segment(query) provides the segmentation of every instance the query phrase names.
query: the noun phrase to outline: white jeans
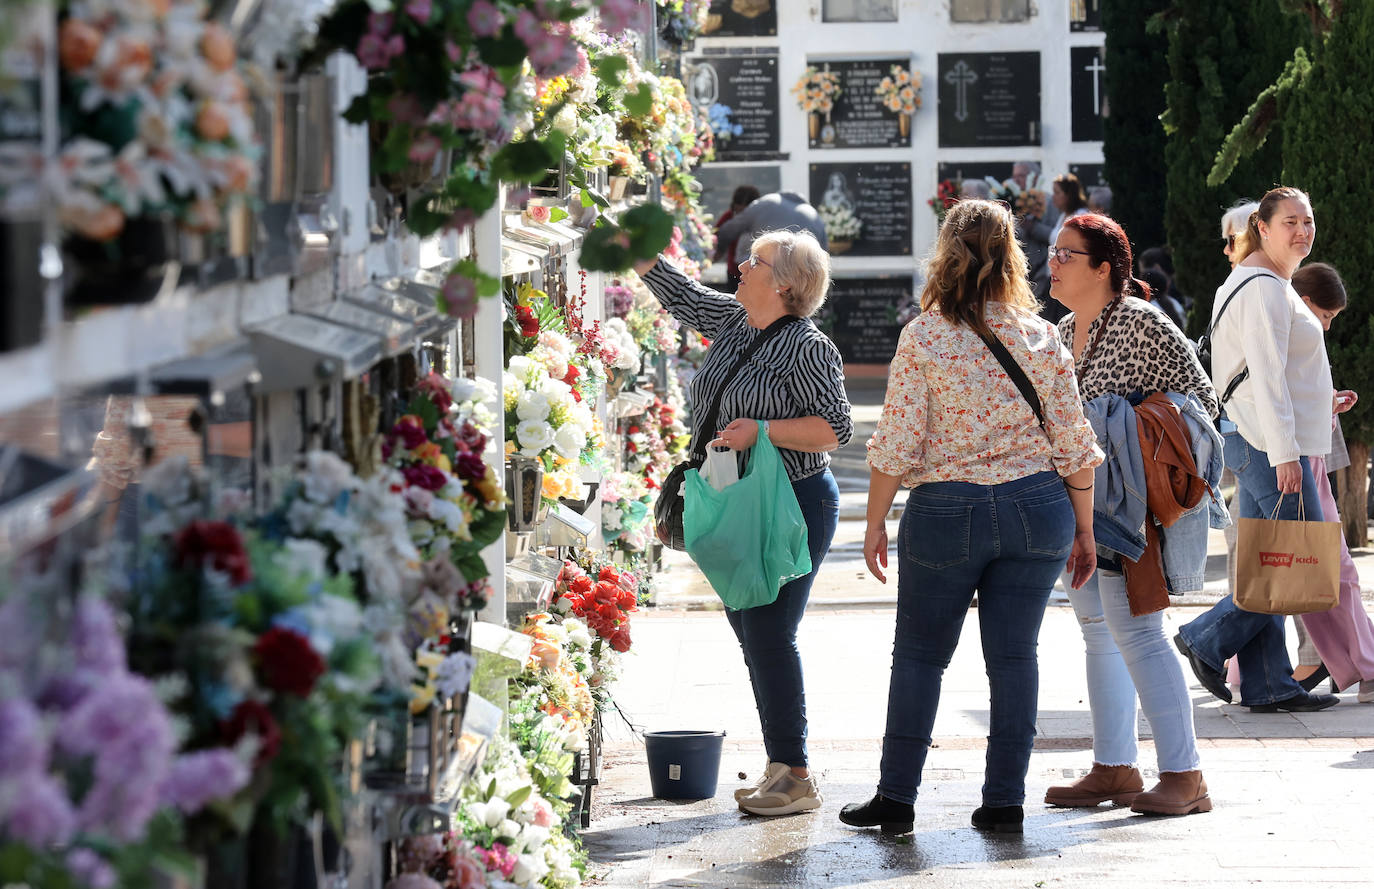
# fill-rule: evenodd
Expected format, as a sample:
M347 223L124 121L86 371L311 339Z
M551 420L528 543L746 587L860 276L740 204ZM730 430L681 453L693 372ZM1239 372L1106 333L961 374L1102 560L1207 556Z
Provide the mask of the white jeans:
M1137 760L1137 696L1151 726L1160 772L1181 772L1196 769L1199 765L1191 702L1180 663L1163 631L1162 612L1139 616L1131 616L1123 574L1098 570L1081 589L1068 592L1085 639L1087 680L1094 735L1094 761L1106 765L1135 765Z

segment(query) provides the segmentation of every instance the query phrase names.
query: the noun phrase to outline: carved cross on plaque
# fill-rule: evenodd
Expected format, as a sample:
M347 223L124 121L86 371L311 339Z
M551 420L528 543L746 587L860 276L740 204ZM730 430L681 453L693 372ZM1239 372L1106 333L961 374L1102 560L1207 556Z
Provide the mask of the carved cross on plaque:
M962 122L968 118L967 97L967 87L978 80L978 75L961 59L956 65L945 73L945 81L956 86L956 109L953 117Z
M1094 52L1092 63L1084 67L1083 70L1091 72L1093 77L1093 106L1095 114L1101 114L1101 103L1099 90L1101 73L1105 72L1106 68L1101 62L1100 56Z

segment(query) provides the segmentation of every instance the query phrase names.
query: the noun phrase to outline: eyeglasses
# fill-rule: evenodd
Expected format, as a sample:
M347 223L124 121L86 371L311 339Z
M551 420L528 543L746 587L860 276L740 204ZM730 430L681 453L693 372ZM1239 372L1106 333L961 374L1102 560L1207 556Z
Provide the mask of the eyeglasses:
M1088 256L1092 254L1085 251L1080 251L1065 247L1056 247L1051 249L1051 253L1058 263L1062 265L1071 261L1073 254Z
M756 254L751 254L747 260L751 268L754 268L761 264L772 269L774 267L768 262L762 259Z

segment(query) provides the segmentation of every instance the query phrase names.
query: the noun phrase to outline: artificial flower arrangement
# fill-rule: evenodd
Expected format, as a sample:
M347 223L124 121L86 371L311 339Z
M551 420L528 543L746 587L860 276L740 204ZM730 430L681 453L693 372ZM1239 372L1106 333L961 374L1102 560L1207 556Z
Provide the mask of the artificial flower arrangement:
M937 224L943 223L946 213L959 199L959 186L953 179L946 179L938 182L936 195L926 200L928 205L937 218Z
M387 465L400 472L399 488L405 503L411 536L425 560L423 571L426 584L432 589L432 625L445 625L449 610L477 610L484 606L487 570L480 551L502 535L505 525L505 496L495 472L483 456L488 440L474 413L487 401L495 398L490 386L473 381L462 382L464 401L457 407L448 382L434 373L420 380L403 416L389 429L382 448Z
M198 0L128 0L124 2L82 2L66 0L60 4L59 49L63 114L63 148L48 180L63 226L71 233L96 242L111 242L120 236L130 221L170 214L183 228L200 233L216 231L224 225L224 211L229 202L249 199L256 187L258 146L249 101L248 85L233 37L223 26L206 20L206 5ZM37 179L37 171L23 170L22 175Z
M663 39L669 43L682 48L686 47L705 31L709 17L711 0L656 0L657 12L657 21Z
M1036 173L1029 173L1025 188L1011 178L999 183L992 177L984 177L989 186L990 197L995 200L1007 201L1016 217L1026 216L1043 217L1046 211L1046 191L1040 186L1044 180L1042 176Z
M889 74L879 82L874 91L888 110L901 114L912 115L922 104L920 93L922 81L920 72L911 72L905 66L895 64L890 67Z
M713 134L716 142L721 144L728 143L733 137L743 134L743 126L730 120L734 110L729 106L717 102L711 105L707 112L709 129Z
M642 355L652 356L673 352L677 349L680 324L651 298L650 302L641 301L622 318Z
M188 878L195 870L183 844L183 820L224 805L247 787L257 743L227 745L228 738L186 753L179 721L163 701L179 693L183 681L154 682L129 670L126 648L109 603L86 593L67 605L14 592L0 604L0 626L30 630L10 634L0 655L0 884L44 886L146 886L177 871Z
M799 106L804 112L828 114L833 110L835 101L843 92L839 74L808 65L802 76L792 88L791 92L796 98Z
M592 639L587 627L575 618L569 622L546 611L527 615L520 631L534 639L524 672L511 682L524 686L519 697L532 701L534 710L553 718L554 736L560 739L560 746L572 751L585 749L588 733L597 708L588 680L593 673L590 655Z
M596 634L592 648L593 661L604 659L615 662L609 651L626 653L631 649L630 616L637 608L639 593L639 580L635 574L606 563L597 567L594 579L584 566L567 560L557 582L552 610L561 615L578 617ZM610 683L601 679L589 683L595 690Z
M604 538L608 546L630 552L643 551L654 538L652 523L653 504L655 491L649 487L645 476L638 472L613 472L604 477L599 494L602 505L602 526Z
M613 278L604 286L604 297L607 316L624 318L635 305L636 296L634 291L621 278Z
M223 808L202 835L239 832L255 819L280 832L320 811L337 830L341 822L341 760L344 744L362 732L372 692L381 684L381 669L370 629L349 575L331 572L327 547L309 538L272 539L237 518L242 498L212 495L202 473L173 458L149 470L142 479L149 519L125 599L130 618L130 662L134 670L181 689L170 702L185 725L188 747L199 750L223 744L244 745L251 753L254 778L232 808Z
M830 242L843 241L853 241L859 237L863 223L850 208L828 204L823 204L816 208L825 224L826 233Z

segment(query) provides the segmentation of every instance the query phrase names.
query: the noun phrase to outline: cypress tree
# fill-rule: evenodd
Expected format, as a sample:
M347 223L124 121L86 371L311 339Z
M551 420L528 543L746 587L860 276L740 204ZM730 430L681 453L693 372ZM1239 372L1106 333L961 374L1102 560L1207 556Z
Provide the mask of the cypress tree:
M1334 18L1324 20L1308 12L1319 32L1310 73L1283 107L1282 138L1284 181L1309 192L1318 229L1311 260L1331 263L1345 279L1349 306L1326 336L1336 386L1366 396L1341 420L1352 460L1351 470L1340 477L1341 513L1346 520L1347 538L1352 545L1366 544L1366 493L1369 446L1374 439L1374 410L1367 401L1374 396L1374 241L1369 234L1369 207L1374 194L1374 96L1369 85L1374 78L1374 2L1336 4Z
M1224 184L1214 187L1206 183L1224 139L1262 90L1272 84L1292 57L1295 47L1310 31L1302 21L1287 14L1276 0L1257 0L1244 4L1217 3L1212 0L1174 0L1172 6L1154 20L1168 32L1168 82L1165 89L1167 111L1163 114L1167 191L1163 211L1179 289L1194 300L1188 331L1195 336L1207 325L1215 292L1230 270L1221 249L1220 216L1240 198L1256 199L1279 181L1282 169L1281 140L1272 136L1259 149L1240 160Z
M1163 212L1165 197L1165 135L1159 119L1164 110L1164 73L1167 69L1167 42L1160 33L1147 34L1146 22L1169 5L1171 0L1114 0L1101 6L1107 64L1105 86L1110 112L1103 129L1104 177L1113 189L1112 214L1128 233L1137 251L1166 243Z

